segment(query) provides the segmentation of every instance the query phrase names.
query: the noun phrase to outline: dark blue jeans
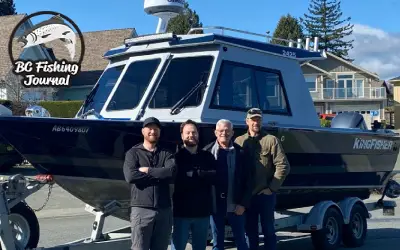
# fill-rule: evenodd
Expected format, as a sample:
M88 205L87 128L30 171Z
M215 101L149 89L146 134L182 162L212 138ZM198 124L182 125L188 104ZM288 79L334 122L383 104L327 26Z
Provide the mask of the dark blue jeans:
M261 221L262 232L264 236L264 248L267 250L277 250L277 240L275 232L275 221L274 216L276 201L276 195L275 193L271 195L260 194L262 195L253 195L250 206L245 212L246 216L246 233L248 238L249 246L249 250L257 250L259 246L259 241L258 222L259 216Z
M192 240L192 250L205 250L207 245L207 240L209 225L209 217L191 218L180 218L174 217L172 238L171 245L171 250L185 250L188 240L189 236L189 232L191 232Z
M210 223L212 232L213 240L213 250L224 250L225 230L225 215L227 216L228 222L232 229L232 232L235 240L236 246L238 250L249 250L246 242L245 233L245 218L244 214L239 216L234 213L231 212L227 213L215 214L210 217Z

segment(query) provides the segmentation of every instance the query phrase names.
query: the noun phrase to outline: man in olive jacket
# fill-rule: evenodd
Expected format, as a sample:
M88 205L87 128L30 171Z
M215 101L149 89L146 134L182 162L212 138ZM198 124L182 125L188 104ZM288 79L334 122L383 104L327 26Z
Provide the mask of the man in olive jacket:
M254 183L250 207L246 212L246 233L248 237L249 245L250 250L258 249L259 244L258 221L260 215L262 230L264 237L264 248L270 250L276 250L276 240L274 216L276 201L276 193L284 181L290 170L290 166L280 142L275 136L266 133L261 129L262 121L262 110L254 108L247 111L246 123L248 126L248 132L236 138L235 142L243 147L247 160L247 167L255 169Z

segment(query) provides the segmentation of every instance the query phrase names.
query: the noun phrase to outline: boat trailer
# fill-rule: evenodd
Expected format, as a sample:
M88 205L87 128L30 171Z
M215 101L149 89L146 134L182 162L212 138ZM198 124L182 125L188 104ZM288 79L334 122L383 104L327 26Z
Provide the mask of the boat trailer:
M0 235L1 249L10 250L30 249L35 250L78 250L129 249L131 244L130 233L130 227L125 227L105 233L103 233L104 222L107 217L120 208L120 204L114 201L100 209L86 205L85 210L95 215L90 237L49 248L38 247L39 237L39 222L34 212L24 201L28 196L36 192L45 186L55 184L51 175L38 175L32 179L27 178L20 174L16 174L0 182ZM349 197L339 202L324 201L314 205L308 213L300 212L295 210L277 212L275 216L275 227L277 231L281 231L311 233L311 239L316 250L336 249L343 243L349 247L357 247L363 245L366 237L367 227L367 219L371 218L370 211L382 209L384 215L395 216L396 201L384 200L384 197L395 198L400 197L400 185L391 179L387 184L381 198L375 202L366 203L355 197ZM13 231L12 222L16 215L21 216L29 223L29 237L28 242L21 242ZM226 224L225 237L230 240L233 236L230 226ZM211 232L209 232L209 240L211 240ZM258 226L261 234L261 226Z

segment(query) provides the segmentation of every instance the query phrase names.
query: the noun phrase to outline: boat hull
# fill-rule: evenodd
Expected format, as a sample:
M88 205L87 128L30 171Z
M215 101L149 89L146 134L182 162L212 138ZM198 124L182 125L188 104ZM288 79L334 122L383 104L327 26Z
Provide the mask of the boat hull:
M7 141L41 173L54 175L58 185L89 205L100 208L113 200L120 202L123 208L115 216L129 221L129 185L125 182L122 169L125 152L132 146L142 142L141 122L71 119L13 117L0 117L0 135ZM320 130L281 128L272 128L268 131L277 136L281 141L291 165L291 171L278 195L277 209L287 209L310 206L322 200L330 199L336 201L352 195L367 200L371 189L382 187L388 180L397 160L399 137L362 133L334 132L327 130ZM161 134L161 144L174 152L180 142L179 123L164 123ZM200 124L200 138L202 145L214 141L214 124ZM235 126L235 134L239 135L245 132L245 126ZM369 144L364 140L375 140L375 145ZM386 143L379 143L382 138Z

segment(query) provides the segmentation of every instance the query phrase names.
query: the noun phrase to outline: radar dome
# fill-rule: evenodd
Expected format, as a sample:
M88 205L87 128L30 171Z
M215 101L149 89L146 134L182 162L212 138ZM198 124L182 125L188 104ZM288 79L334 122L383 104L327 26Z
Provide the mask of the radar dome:
M158 16L159 14L164 15L168 12L171 17L173 17L181 13L184 8L184 5L185 1L183 0L145 0L144 3L144 10L147 14L152 15Z

